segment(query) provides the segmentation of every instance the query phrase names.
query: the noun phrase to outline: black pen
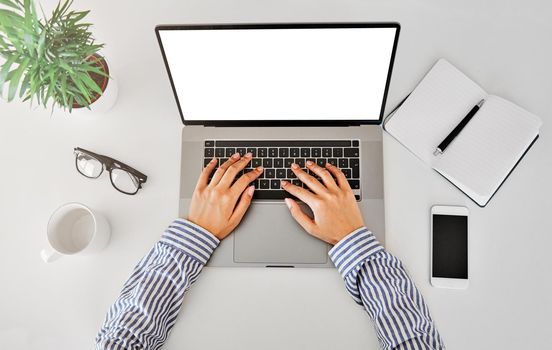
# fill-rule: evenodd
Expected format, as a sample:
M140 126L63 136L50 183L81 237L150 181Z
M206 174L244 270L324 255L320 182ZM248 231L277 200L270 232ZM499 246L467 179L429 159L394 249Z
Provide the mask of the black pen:
M485 100L481 100L478 104L474 106L456 127L452 131L438 146L434 152L434 156L436 156L443 153L448 146L456 137L468 123L471 119L477 112L483 104Z

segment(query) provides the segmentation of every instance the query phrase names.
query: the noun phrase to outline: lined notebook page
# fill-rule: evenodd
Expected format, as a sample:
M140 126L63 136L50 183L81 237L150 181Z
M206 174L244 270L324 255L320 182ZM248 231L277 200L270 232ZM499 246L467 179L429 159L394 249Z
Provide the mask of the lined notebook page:
M433 152L437 146L480 100L486 97L485 91L446 60L440 58L411 94L384 126L387 131L426 163L432 165L434 159Z
M437 157L437 161L433 165L434 169L442 174L462 190L480 205L485 205L538 134L542 122L537 116L506 100L496 96L489 96L482 107L457 137L447 148L443 154Z

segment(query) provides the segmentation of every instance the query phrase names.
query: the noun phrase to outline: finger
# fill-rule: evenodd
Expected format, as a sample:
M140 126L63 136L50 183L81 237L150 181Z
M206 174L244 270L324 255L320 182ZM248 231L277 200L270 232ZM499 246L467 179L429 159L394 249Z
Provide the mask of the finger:
M263 168L264 167L260 166L255 169L246 173L239 178L231 187L231 191L236 194L242 193L247 186L253 181L261 175L263 171Z
M219 183L220 185L230 187L235 178L239 171L243 170L247 164L248 164L252 157L252 153L248 152L238 161L229 166Z
M307 161L307 168L313 172L320 177L323 181L325 186L329 189L335 190L339 188L338 187L335 181L330 172L326 169L321 167L315 163L311 161Z
M284 190L293 195L310 206L313 204L316 199L316 196L311 192L298 186L292 184L287 181L283 180L281 182L281 186Z
M230 166L240 159L239 153L235 153L225 162L219 166L209 184L210 186L214 186L218 184L222 178L224 174Z
M213 158L207 165L203 170L200 175L198 181L196 185L196 190L199 190L204 188L208 185L209 175L211 174L217 163L217 159Z
M291 198L285 198L285 202L289 209L292 216L309 234L313 234L315 226L315 222L307 214L303 212L299 205Z
M329 163L326 163L326 168L337 179L337 183L340 188L344 190L351 190L351 188L343 172L337 167Z
M237 226L241 221L251 203L254 192L254 186L250 186L244 190L229 220L229 222Z
M292 162L291 168L299 180L300 180L310 188L314 192L319 194L328 192L326 188L317 180L312 176L308 174L300 168L297 164L293 163Z

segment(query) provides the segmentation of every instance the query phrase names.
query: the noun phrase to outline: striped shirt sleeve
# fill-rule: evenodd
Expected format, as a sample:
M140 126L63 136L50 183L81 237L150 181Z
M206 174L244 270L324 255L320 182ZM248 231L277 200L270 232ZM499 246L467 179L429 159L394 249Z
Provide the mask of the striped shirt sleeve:
M141 349L154 350L158 349L163 345L175 322L186 292L199 276L200 272L220 242L216 237L206 230L186 220L176 219L165 231L161 239L137 265L129 278L124 285L119 297L110 308L103 324L96 338L96 349Z
M356 303L362 305L374 323L379 341L383 349L446 349L421 294L408 275L401 261L386 251L367 228L363 227L351 233L340 241L329 251L329 255L345 282L346 288Z

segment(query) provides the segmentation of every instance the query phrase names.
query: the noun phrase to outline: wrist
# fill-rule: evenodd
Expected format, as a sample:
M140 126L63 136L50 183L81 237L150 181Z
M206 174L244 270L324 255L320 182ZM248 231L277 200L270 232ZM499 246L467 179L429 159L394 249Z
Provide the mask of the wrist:
M341 241L348 236L361 229L365 227L364 223L358 223L360 224L350 226L339 233L334 235L335 236L328 238L330 239L326 242L328 243L335 246L337 244Z
M201 264L205 265L220 242L220 240L208 230L186 219L176 219L171 223L162 236L160 241L181 251L185 254L196 260Z
M353 231L339 241L328 253L334 264L342 275L344 277L351 271L364 262L370 259L372 255L384 249L372 233L364 226Z
M201 229L207 232L216 238L220 240L220 239L215 231L216 230L214 230L203 223L203 220L199 220L195 218L189 216L182 220L185 220L191 224L196 226Z

